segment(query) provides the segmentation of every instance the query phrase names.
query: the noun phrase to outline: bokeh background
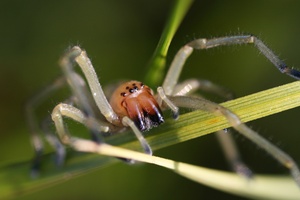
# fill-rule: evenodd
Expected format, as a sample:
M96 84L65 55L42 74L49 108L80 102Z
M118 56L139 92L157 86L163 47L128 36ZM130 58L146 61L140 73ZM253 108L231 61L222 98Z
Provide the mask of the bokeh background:
M105 84L117 79L137 79L142 80L146 72L145 68L157 44L173 1L70 1L66 0L58 1L9 1L1 0L0 5L0 88L1 92L0 105L0 165L31 159L32 155L28 132L23 112L23 106L26 99L61 73L57 61L67 47L78 44L86 49L93 62L101 82ZM236 1L209 0L211 1L196 1L182 24L171 45L168 62L170 62L177 50L188 41L200 37L210 37L248 33L257 34L290 65L300 68L300 22L300 1ZM85 175L17 199L83 199L163 199L204 198L241 199L206 187L185 179L165 169L149 165L130 166L120 163ZM182 75L182 79L193 77L205 78L231 89L239 97L293 81L292 79L280 74L252 45L220 48L193 53ZM300 115L300 108L292 110L252 122L249 125L286 151L300 164L299 150L300 134L298 126ZM160 150L154 153L157 155L202 166L221 169L229 169L220 148L213 134ZM263 151L239 135L234 134L245 160L256 173L274 173L283 174L288 172ZM60 97L49 97L49 101L44 105L44 110L49 113ZM64 95L68 91L64 91L57 95Z

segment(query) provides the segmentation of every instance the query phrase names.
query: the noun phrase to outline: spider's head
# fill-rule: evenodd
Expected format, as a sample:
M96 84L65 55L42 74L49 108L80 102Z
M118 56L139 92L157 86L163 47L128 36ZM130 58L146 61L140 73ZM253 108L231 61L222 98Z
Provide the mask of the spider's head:
M164 119L161 110L158 105L158 104L153 95L153 91L149 87L138 81L130 81L120 85L114 92L110 99L110 103L113 109L120 118L127 116L132 120L133 120L136 125L141 131L145 131L164 122Z

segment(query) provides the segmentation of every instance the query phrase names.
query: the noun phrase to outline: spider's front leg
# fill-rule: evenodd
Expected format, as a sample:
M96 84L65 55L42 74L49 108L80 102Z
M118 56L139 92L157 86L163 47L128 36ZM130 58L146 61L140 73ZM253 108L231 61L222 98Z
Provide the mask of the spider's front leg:
M96 73L92 64L85 51L84 51L77 46L75 46L62 58L60 63L64 73L70 86L72 90L74 95L78 100L79 104L83 109L85 113L88 118L95 118L97 111L93 110L91 104L95 103L98 110L106 119L112 125L123 126L130 127L133 131L143 148L146 153L153 154L150 146L144 138L142 134L129 117L125 116L118 116L112 108L105 95L102 89L102 87L99 81ZM92 102L86 97L84 92L78 83L74 69L73 63L74 61L78 64L82 71L88 83L90 89L91 95L94 101ZM63 131L63 129L60 129L60 136L62 139L62 135L66 135L66 132Z
M63 117L67 117L72 119L86 126L89 130L97 132L107 132L109 131L109 127L107 123L101 122L96 120L95 118L88 117L87 118L85 113L73 106L68 104L60 103L54 108L51 117L52 115L52 120L53 120L59 137L63 144L68 145L76 149L76 145L73 144L75 140L78 144L81 140L81 139L71 136L69 132L64 124Z

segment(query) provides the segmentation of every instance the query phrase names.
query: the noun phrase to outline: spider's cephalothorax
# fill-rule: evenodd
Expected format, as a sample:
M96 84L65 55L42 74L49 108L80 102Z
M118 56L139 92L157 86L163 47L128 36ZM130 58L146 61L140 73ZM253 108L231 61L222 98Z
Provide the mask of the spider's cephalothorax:
M156 100L153 95L153 91L149 87L138 81L130 81L122 84L115 90L110 99L110 104L117 115L121 118L127 116L134 121L136 125L141 131L145 131L164 122L164 118Z

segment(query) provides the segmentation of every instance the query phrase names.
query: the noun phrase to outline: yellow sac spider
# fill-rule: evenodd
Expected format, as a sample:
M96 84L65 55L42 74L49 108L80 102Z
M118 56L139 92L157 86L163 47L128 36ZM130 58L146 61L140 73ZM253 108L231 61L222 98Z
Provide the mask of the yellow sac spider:
M285 63L278 58L260 39L252 35L238 35L209 39L197 39L190 42L181 48L176 55L173 60L161 87L157 88L156 96L149 87L138 81L131 81L121 84L117 88L108 98L104 93L93 66L85 51L77 46L70 49L61 59L60 64L64 75L58 79L38 95L28 102L27 107L27 115L32 134L32 143L37 154L34 168L36 169L42 152L43 146L40 138L37 133L37 124L34 118L33 108L50 92L55 90L65 84L69 85L72 91L72 96L64 102L59 104L54 108L51 116L54 122L59 139L52 134L47 134L48 141L55 147L58 156L58 163L62 163L65 155L64 144L78 150L74 144L84 143L82 139L73 137L69 132L63 121L65 116L85 125L91 131L93 139L101 144L105 141L98 139L99 134L108 132L112 133L121 131L129 127L136 136L144 150L148 154L152 154L151 147L143 136L142 132L150 129L163 123L164 121L162 110L171 109L175 119L178 117L178 108L182 107L194 109L199 109L216 114L220 114L226 117L231 126L244 136L266 151L288 169L298 185L300 186L300 173L297 165L290 156L264 138L240 121L239 117L229 110L217 104L202 98L188 95L201 87L211 88L214 92L223 95L221 88L209 82L193 79L188 80L178 85L178 79L187 58L190 56L194 49L207 49L223 45L246 44L254 44L257 49L281 72L286 74L296 79L300 79L300 71L287 67ZM239 159L236 153L228 156L231 160L233 167L237 172L247 176L251 176L251 172ZM80 67L88 83L74 70L74 62ZM228 134L223 134L226 138Z

